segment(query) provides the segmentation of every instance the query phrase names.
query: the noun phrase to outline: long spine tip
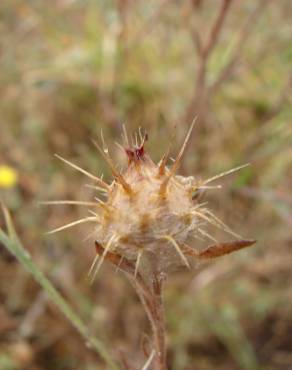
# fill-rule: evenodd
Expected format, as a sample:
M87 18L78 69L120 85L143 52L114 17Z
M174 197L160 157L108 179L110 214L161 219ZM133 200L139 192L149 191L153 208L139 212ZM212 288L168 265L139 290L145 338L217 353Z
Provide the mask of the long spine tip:
M124 189L128 194L132 194L133 192L132 188L131 187L126 181L122 175L117 171L112 161L107 152L104 151L95 140L92 140L93 143L109 166L111 170L114 177L115 177L116 181L122 185Z
M160 187L160 189L159 193L161 194L165 193L168 183L171 178L176 172L180 164L184 153L188 143L190 139L191 134L193 130L197 117L195 117L191 124L191 125L188 131L185 139L177 157L175 160L173 165L169 173L162 183Z
M103 180L98 177L97 177L85 170L73 163L57 154L54 154L57 158L65 163L71 167L82 173L88 177L92 179L98 183L101 187L108 191L109 189L109 185L103 181Z

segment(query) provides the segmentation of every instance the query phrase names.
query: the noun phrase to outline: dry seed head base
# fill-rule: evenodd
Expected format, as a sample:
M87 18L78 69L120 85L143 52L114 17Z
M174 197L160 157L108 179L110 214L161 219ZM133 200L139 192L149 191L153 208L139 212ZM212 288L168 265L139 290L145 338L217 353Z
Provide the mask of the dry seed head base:
M165 273L183 266L189 267L189 257L201 257L197 251L190 246L194 238L202 236L213 239L204 229L205 223L210 223L237 237L226 225L196 200L196 194L201 189L210 188L210 181L240 168L238 168L202 182L198 183L194 177L184 177L176 174L193 127L193 123L178 155L170 168L166 167L167 153L159 163L155 164L145 150L146 134L143 138L140 132L139 143L136 136L136 143L130 146L125 129L124 131L125 151L128 161L127 167L122 175L118 172L109 155L102 137L103 148L94 143L111 168L115 180L109 185L75 165L59 157L74 168L97 181L98 185L97 189L106 192L106 201L102 201L96 198L97 210L91 211L93 215L82 220L78 220L53 231L58 231L75 224L90 221L96 224L93 234L96 241L103 251L94 261L90 272L94 277L107 255L114 254L135 264L135 270L147 275L155 273ZM238 241L237 249L253 244L249 241ZM209 249L206 255L211 254L211 249ZM226 248L223 243L218 245ZM88 205L87 201L84 205Z

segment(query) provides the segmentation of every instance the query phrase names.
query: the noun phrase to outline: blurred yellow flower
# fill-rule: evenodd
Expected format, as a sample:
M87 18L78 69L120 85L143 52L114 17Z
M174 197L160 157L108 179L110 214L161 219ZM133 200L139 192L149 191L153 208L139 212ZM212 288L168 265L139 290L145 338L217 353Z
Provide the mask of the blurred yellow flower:
M17 183L18 175L17 173L12 167L4 165L0 165L0 187L6 188L10 188L14 186Z

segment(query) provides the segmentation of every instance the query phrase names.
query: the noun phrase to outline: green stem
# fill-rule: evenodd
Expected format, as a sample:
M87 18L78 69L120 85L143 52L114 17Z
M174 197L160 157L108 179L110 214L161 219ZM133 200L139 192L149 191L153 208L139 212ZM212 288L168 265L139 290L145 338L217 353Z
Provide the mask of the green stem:
M102 342L101 342L95 337L90 334L85 324L73 310L57 290L45 276L32 260L30 255L24 248L17 237L10 237L7 235L0 229L0 240L9 252L13 254L27 271L32 274L35 279L46 292L50 298L83 337L88 345L97 352L110 367L112 370L119 370L119 368L111 358Z

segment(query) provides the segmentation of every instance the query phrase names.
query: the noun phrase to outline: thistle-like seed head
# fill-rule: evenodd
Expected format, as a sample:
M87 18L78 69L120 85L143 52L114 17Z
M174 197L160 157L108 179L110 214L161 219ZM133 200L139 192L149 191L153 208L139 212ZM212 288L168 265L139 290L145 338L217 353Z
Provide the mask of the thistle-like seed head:
M195 214L196 205L192 197L195 179L172 175L170 170L162 167L164 163L155 164L146 152L143 141L140 146L125 149L128 159L128 167L122 176L128 187L115 180L110 187L107 201L102 210L96 236L101 245L106 245L112 236L116 236L110 249L131 260L136 260L141 253L143 259L148 258L155 261L157 268L164 270L174 263L188 263L181 257L179 252L184 244L190 242L190 238L194 235L199 218Z
M103 149L97 143L93 142L112 170L114 181L109 185L102 180L83 169L59 156L57 157L97 182L97 189L107 194L105 202L96 197L96 202L65 201L45 202L56 204L82 204L88 206L98 207L98 213L91 211L93 215L58 228L51 232L56 232L80 223L92 221L96 224L94 235L100 256L99 260L95 259L90 271L95 275L106 256L117 265L124 259L130 264L135 266L135 275L143 265L143 271L166 272L183 265L189 267L189 257L203 259L217 257L254 244L254 240L241 240L219 243L205 231L204 224L209 223L221 229L238 238L236 234L199 201L198 193L203 190L221 186L209 186L210 182L238 170L244 166L237 167L201 182L192 177L184 177L176 174L194 125L190 127L180 152L169 169L166 165L168 153L165 154L159 163L155 164L145 150L145 143L148 137L140 135L140 143L130 146L126 132L124 134L126 144L124 148L128 161L127 168L122 174L117 170L110 157L102 137ZM190 246L192 239L200 236L211 239L217 243L202 251L198 251Z

